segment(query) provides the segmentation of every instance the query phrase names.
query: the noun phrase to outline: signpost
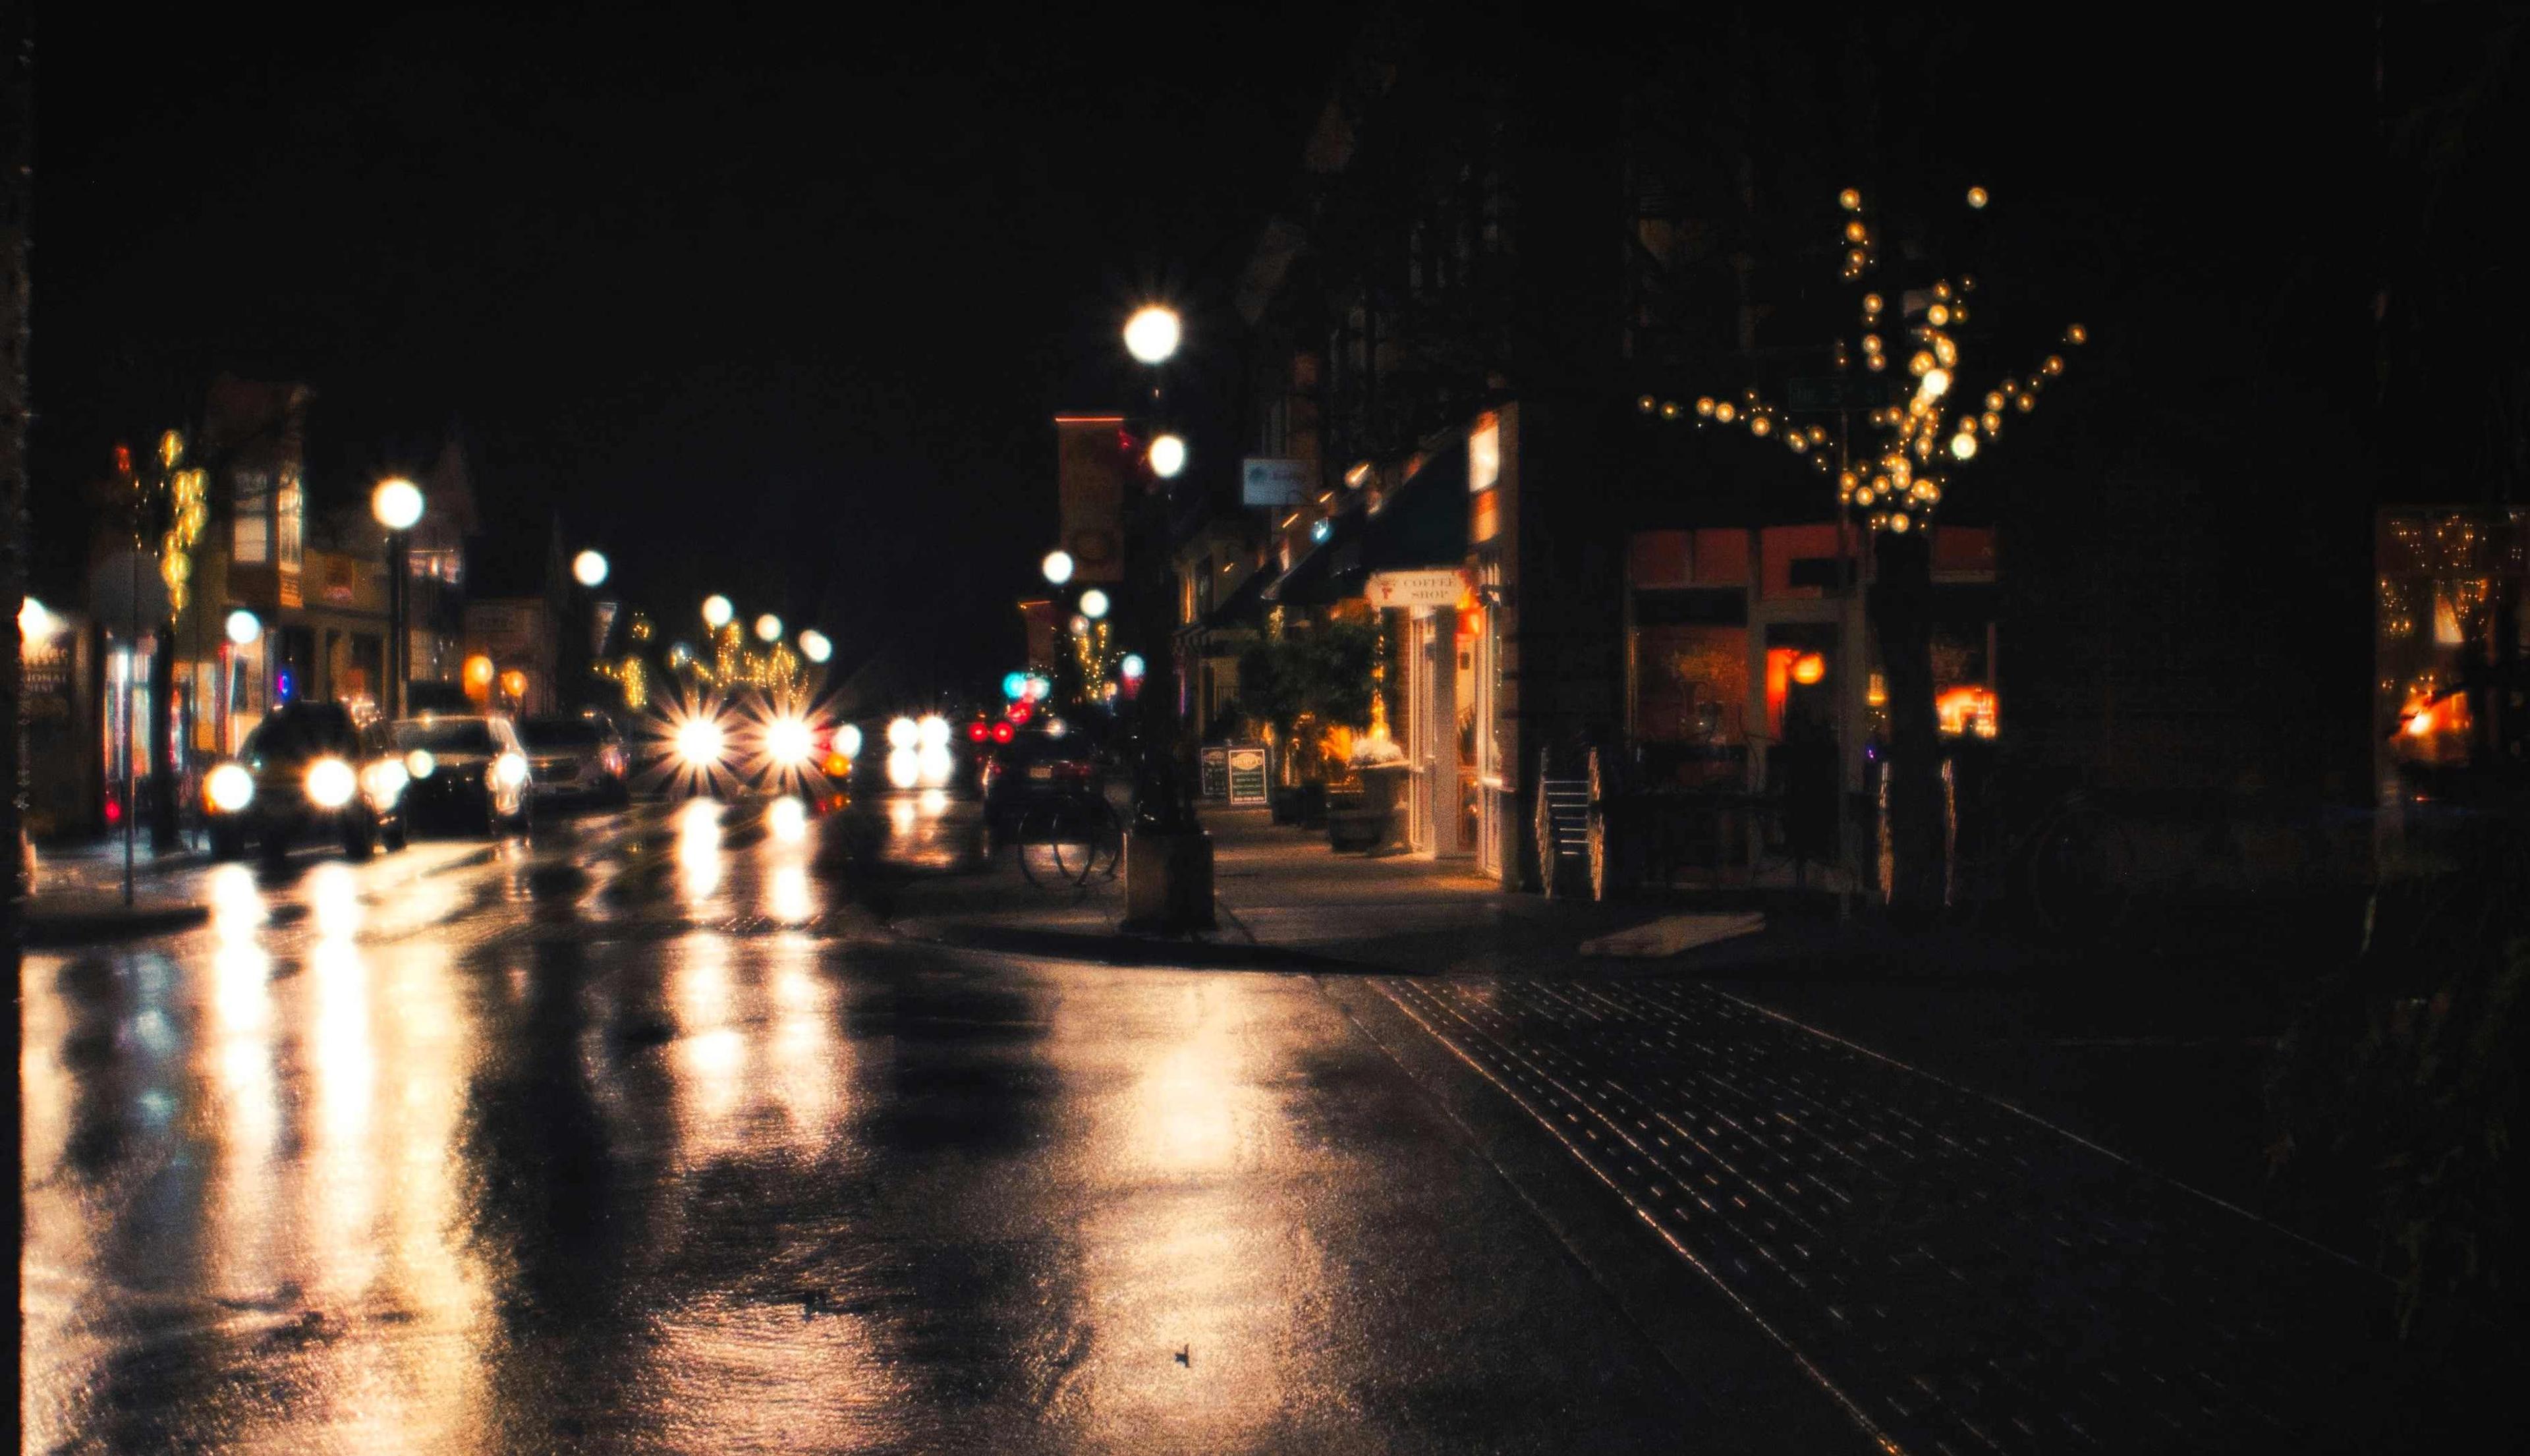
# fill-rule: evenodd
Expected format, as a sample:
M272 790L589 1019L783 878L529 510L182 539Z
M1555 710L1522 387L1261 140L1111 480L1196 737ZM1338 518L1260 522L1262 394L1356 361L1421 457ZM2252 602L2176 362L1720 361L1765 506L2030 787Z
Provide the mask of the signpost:
M1243 506L1253 508L1280 508L1299 505L1306 499L1312 471L1310 463L1304 460L1247 457L1242 462L1241 501Z
M1365 586L1365 596L1371 607L1381 609L1457 607L1467 589L1464 574L1458 567L1381 571L1371 573Z

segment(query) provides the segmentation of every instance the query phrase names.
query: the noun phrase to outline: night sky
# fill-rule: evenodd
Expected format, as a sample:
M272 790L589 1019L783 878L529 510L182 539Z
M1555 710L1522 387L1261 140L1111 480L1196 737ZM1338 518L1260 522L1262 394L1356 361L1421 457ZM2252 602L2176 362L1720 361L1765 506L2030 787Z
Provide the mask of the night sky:
M322 26L244 10L131 21L100 8L56 7L39 18L34 356L38 588L71 600L89 526L77 496L112 444L192 420L216 369L310 383L313 507L358 500L382 472L417 468L451 420L469 442L486 527L476 580L490 591L530 587L558 511L568 543L607 549L624 595L677 620L712 589L836 636L849 664L882 642L962 672L998 674L1019 642L1012 603L1054 534L1050 411L1119 404L1132 383L1114 331L1135 301L1162 295L1188 310L1190 370L1236 370L1225 291L1268 211L1283 202L1356 11L1320 7L889 8L885 11L683 7L664 19L614 9L335 14ZM2084 450L2249 449L2232 404L2298 392L2310 416L2364 400L2370 234L2358 164L2370 122L2364 27L2219 33L2137 19L2083 35L1926 16L1912 25L1935 69L1880 77L1891 151L1949 159L1927 189L1976 176L2016 206L2013 257L2033 321L2087 317L2102 342ZM1607 53L1710 42L1712 27L1653 6L1601 29L1566 11L1534 11L1525 23ZM1749 9L1761 42L1796 46L1821 22L1807 11ZM2263 532L2279 514L2262 470L2241 473L2244 515ZM1243 443L1219 438L1197 468L1227 469Z
M1017 650L1014 599L1053 535L1051 410L1117 404L1127 381L1114 330L1131 303L1155 291L1182 297L1199 324L1287 182L1329 77L1325 16L1302 8L1270 25L1239 11L888 7L884 32L846 7L809 20L797 8L679 7L672 21L608 5L521 16L491 12L184 13L138 25L64 5L39 18L35 331L38 531L50 550L37 587L67 597L88 526L77 495L111 444L192 419L214 370L311 383L310 507L359 499L380 472L410 467L452 419L469 440L486 529L477 580L495 590L530 585L556 510L572 542L609 550L626 596L676 614L712 589L836 635L849 660L880 639L981 664Z

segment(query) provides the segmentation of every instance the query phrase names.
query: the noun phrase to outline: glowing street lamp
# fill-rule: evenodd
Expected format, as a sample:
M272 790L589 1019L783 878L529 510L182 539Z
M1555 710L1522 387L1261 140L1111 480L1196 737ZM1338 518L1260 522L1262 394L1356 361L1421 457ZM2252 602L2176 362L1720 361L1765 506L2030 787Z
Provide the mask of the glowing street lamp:
M1174 310L1160 305L1148 305L1134 312L1128 319L1124 330L1124 342L1133 357L1144 364L1157 365L1171 357L1178 349L1182 332L1181 319Z
M602 553L592 549L579 552L573 562L574 576L582 587L594 589L607 579L610 569L610 563Z
M763 614L754 621L754 632L760 640L769 644L780 640L784 631L784 625L779 617L771 614Z
M426 510L423 494L413 482L402 477L391 477L378 483L372 494L372 515L388 530L389 639L385 662L388 691L386 705L390 716L401 717L405 709L405 685L410 676L409 581L409 533L418 522Z
M1093 620L1105 618L1111 607L1110 599L1104 591L1092 587L1083 593L1079 601L1080 614Z
M801 631L798 640L802 655L809 663L822 665L830 660L833 650L831 640L820 631L812 628Z
M425 503L422 493L414 483L402 477L393 477L381 482L373 491L372 508L375 518L390 531L401 532L411 530L423 514Z
M715 631L728 624L734 618L735 608L728 597L714 593L701 603L701 615L708 627Z
M1071 580L1075 568L1074 561L1068 552L1058 550L1046 555L1041 565L1042 573L1050 584L1060 586Z
M1174 478L1182 472L1187 460L1187 447L1182 438L1174 434L1163 434L1154 439L1148 450L1148 460L1153 473L1163 479Z
M256 615L248 610L241 608L229 613L225 622L225 634L230 642L241 647L251 644L261 634L262 626Z

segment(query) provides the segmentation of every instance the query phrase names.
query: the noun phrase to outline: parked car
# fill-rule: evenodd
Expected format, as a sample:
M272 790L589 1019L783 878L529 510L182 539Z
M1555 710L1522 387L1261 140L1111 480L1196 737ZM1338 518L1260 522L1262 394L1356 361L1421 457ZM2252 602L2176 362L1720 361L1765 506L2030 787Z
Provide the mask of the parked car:
M532 791L537 801L578 801L619 805L629 801L629 754L620 732L605 715L591 711L577 715L556 715L524 718L516 725L530 764Z
M381 731L357 728L348 709L339 703L292 702L274 711L248 734L238 757L213 766L203 779L204 804L213 857L235 860L252 846L276 858L311 833L337 837L352 858L365 858L378 848L401 849L406 842L405 771L389 737Z
M418 823L440 823L468 832L497 835L507 828L525 827L534 781L529 758L510 720L500 716L432 714L394 723L393 739L411 782L406 792L408 813Z
M1021 730L1011 742L993 744L982 754L978 772L986 818L998 833L1008 833L1030 804L1055 796L1097 793L1102 778L1095 749L1078 735L1054 736L1042 731Z

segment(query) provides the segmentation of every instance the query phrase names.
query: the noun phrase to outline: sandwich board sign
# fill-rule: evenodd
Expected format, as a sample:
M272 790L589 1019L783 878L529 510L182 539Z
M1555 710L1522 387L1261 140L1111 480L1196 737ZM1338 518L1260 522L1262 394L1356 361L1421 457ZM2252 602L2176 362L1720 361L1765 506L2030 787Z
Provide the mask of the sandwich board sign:
M1228 801L1234 806L1261 806L1269 802L1266 749L1261 745L1234 745L1227 752Z

